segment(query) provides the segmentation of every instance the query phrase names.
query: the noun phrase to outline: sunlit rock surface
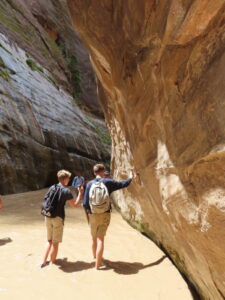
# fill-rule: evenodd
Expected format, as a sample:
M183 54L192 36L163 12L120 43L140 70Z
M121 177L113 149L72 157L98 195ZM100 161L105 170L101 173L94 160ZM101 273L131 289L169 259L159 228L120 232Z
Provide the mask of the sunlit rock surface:
M89 48L96 73L102 85L100 92L113 142L113 154L112 163L115 178L123 178L131 173L139 175L129 189L115 200L123 215L132 225L152 238L168 253L179 268L195 286L203 299L218 300L225 298L225 243L224 239L225 207L225 80L225 0L154 1L134 0L98 1L68 0L74 25Z
M101 113L97 100L97 87L87 53L73 29L65 1L8 1L2 0L0 4L0 169L1 175L0 194L10 193L38 189L49 185L56 181L56 172L61 168L69 169L73 174L79 172L88 177L92 176L92 165L99 161L109 162L110 156L110 140L103 120L83 111L83 107L91 112ZM83 70L79 69L79 63Z

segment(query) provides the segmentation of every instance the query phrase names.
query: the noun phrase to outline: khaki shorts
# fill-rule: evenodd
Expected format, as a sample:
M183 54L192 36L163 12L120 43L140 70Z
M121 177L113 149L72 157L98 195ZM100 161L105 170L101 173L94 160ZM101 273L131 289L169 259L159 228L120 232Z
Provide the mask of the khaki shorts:
M59 243L62 242L63 230L64 226L63 221L63 219L59 217L51 218L47 218L46 216L45 221L47 229L47 237L48 241L51 241L55 243Z
M106 234L107 229L110 223L111 214L109 213L102 213L100 214L89 214L90 225L91 233L92 237L104 237Z

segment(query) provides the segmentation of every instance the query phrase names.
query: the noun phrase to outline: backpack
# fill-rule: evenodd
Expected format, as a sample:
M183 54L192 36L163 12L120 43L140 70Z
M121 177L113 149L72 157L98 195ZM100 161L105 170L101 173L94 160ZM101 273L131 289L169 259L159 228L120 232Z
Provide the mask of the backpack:
M52 218L56 217L57 206L61 193L61 189L59 185L58 184L54 184L49 190L45 196L41 207L41 213L42 215L47 217Z
M101 179L100 181L96 181L92 183L89 193L89 203L91 210L92 213L94 213L98 214L106 212L110 210L111 206L110 199L107 187L106 186Z

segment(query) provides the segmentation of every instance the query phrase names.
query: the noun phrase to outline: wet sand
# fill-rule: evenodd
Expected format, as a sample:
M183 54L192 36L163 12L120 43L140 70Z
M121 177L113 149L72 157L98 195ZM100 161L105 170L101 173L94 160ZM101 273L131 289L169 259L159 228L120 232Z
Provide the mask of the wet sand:
M43 218L40 214L40 204L46 190L6 196L3 198L4 208L0 213L0 261L1 265L0 280L0 300L16 300L20 299L27 300L59 300L82 299L109 300L113 299L128 300L189 300L193 299L185 281L170 261L152 242L130 227L117 212L113 212L111 222L106 239L104 256L106 260L106 270L95 271L91 251L91 242L88 225L82 208L73 209L66 205L66 216L63 242L60 246L58 260L59 264L48 266L42 269L40 267L46 240L46 232Z

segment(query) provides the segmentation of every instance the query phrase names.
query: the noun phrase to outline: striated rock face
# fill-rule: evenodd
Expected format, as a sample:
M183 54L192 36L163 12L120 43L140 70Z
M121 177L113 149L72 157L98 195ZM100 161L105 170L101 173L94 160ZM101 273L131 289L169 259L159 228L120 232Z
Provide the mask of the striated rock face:
M80 172L86 176L91 176L93 164L99 161L109 162L110 156L110 140L103 120L81 110L84 104L91 110L101 114L97 101L96 85L92 69L88 60L88 55L72 27L65 1L9 1L1 0L0 5L0 156L0 169L1 175L0 194L17 192L36 189L50 185L56 180L56 172L61 168L69 169L73 173ZM79 63L84 69L79 69Z
M73 94L78 101L96 113L101 114L101 110L97 97L95 77L90 64L89 57L86 49L81 42L72 25L70 16L66 2L66 0L9 0L2 0L0 4L0 32L5 33L10 39L14 41L23 49L38 61L41 65L46 67L57 81Z
M68 0L74 25L89 48L96 73L102 85L100 92L105 113L113 141L113 153L112 164L115 178L122 178L131 172L140 174L128 190L122 193L116 202L124 217L135 227L149 236L168 253L178 267L195 286L203 299L217 300L225 298L225 243L224 238L225 210L225 86L225 0L191 0L187 1L175 0L168 1L160 0L156 1L132 0L98 1Z

